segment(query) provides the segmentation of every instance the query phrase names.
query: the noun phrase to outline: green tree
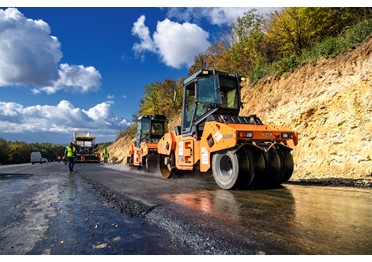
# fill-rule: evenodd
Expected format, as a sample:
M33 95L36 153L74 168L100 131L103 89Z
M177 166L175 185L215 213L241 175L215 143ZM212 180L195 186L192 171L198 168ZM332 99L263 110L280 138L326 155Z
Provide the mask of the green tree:
M232 48L231 48L229 56L233 57L233 63L236 68L234 72L242 74L246 74L253 69L255 65L260 58L264 56L263 44L264 34L264 29L263 25L264 19L262 15L258 13L256 9L252 9L246 12L245 12L243 16L237 18L236 23L232 26L231 33Z
M160 99L160 93L158 89L157 83L149 83L145 88L145 96L141 99L140 104L140 114L143 115L159 114L159 107L160 109L158 102Z
M190 74L200 69L202 64L211 69L232 72L247 75L248 72L253 69L258 62L261 63L265 53L265 49L263 45L264 37L264 19L262 15L258 13L256 9L252 9L244 13L243 17L238 17L235 23L231 27L230 34L222 36L220 40L210 46L204 55L200 54L198 55L190 69Z
M337 36L347 27L352 26L361 20L371 17L371 8L351 8L347 7L341 8L317 7L291 7L289 8L284 8L271 14L267 24L266 42L273 48L283 56L288 55L301 55L303 51L307 50L317 43L330 36Z
M32 150L32 147L25 142L21 142L17 141L15 142L10 142L8 148L8 162L11 164L18 164L23 163L30 162L30 154Z
M310 21L305 15L305 8L290 7L292 8L285 8L280 11L276 11L271 14L268 26L269 26L266 36L269 42L271 42L273 47L282 54L293 54L300 55L303 49L308 43L311 35L310 28Z
M2 138L0 138L0 164L6 164L8 161L8 142Z
M161 114L168 116L168 117L177 113L177 105L175 104L174 97L175 93L176 93L180 90L180 86L178 86L176 81L169 79L165 79L164 82L158 82L159 92L160 90L161 96L159 102L161 105L161 111L160 109Z
M200 53L195 57L193 65L190 66L189 71L189 76L193 75L195 73L199 70L205 67L208 68L209 68L209 66L205 64L205 55L201 53Z
M30 158L31 152L37 151L42 153L42 157L46 158L50 161L56 160L57 156L63 154L65 146L61 145L48 143L33 143L29 144L25 142L21 141L16 141L14 142L5 140L0 138L0 164L11 164L30 163Z
M139 111L139 115L145 115L160 114L168 116L173 115L178 111L179 105L174 103L173 99L175 91L178 94L181 87L176 81L170 79L166 79L162 82L151 83L145 87L145 95L141 101Z

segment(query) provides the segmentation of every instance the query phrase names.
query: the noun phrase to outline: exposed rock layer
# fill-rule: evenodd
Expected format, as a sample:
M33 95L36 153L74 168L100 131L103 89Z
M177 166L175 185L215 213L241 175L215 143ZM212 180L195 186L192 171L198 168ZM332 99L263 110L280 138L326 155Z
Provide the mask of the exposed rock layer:
M323 58L308 63L292 72L282 75L279 79L269 78L260 81L254 85L246 84L242 92L245 106L240 115L257 114L264 122L288 127L299 131L299 143L293 152L295 167L295 171L292 179L333 178L347 178L352 179L371 178L372 166L372 37L366 42L352 50L346 51L334 58Z

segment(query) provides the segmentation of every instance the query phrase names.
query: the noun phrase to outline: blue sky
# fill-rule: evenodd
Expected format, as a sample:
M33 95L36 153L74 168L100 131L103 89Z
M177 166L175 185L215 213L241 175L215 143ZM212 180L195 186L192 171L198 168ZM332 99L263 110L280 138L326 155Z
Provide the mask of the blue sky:
M73 130L87 130L97 137L97 142L114 141L118 132L129 125L133 114L137 113L144 89L147 84L169 78L175 80L187 76L189 67L198 53L202 52L228 30L229 24L251 7L241 8L185 8L133 7L53 7L36 7L0 8L0 137L12 141L67 143L72 139Z
M47 4L38 0L31 1L19 0L5 1L0 9L0 138L12 141L64 143L71 142L73 130L87 130L97 137L97 142L115 141L118 131L126 128L136 113L146 85L169 78L175 80L188 75L188 70L196 55L206 50L210 44L214 43L224 34L228 33L229 25L246 11L254 7L261 13L271 12L279 3L270 0L257 2L232 0L228 1L215 0L215 1L140 0L118 5L117 0L95 1L69 0L61 1L57 0ZM337 2L338 6L347 6L351 3L342 0ZM313 6L332 5L315 0ZM291 1L281 1L281 6L292 6ZM300 1L297 5L310 6Z

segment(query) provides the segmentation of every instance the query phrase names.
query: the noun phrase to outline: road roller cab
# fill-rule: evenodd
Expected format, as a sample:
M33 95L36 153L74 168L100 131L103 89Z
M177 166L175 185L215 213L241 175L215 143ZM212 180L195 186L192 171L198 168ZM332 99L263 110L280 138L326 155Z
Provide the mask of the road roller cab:
M147 172L151 172L156 170L156 167L159 161L158 158L157 148L157 144L159 140L167 131L167 120L166 116L162 115L145 115L138 118L137 132L136 137L136 141L132 144L130 144L128 153L127 162L128 166L135 166L139 168L143 168Z
M212 172L216 182L222 189L245 188L260 185L278 185L289 180L293 172L293 159L290 152L298 141L298 135L296 131L287 128L264 124L256 115L244 116L239 116L241 106L240 89L240 75L210 70L199 70L198 72L186 79L183 83L183 98L182 125L167 133L161 138L158 144L159 162L161 173L164 178L168 178L177 173L187 173L191 171Z

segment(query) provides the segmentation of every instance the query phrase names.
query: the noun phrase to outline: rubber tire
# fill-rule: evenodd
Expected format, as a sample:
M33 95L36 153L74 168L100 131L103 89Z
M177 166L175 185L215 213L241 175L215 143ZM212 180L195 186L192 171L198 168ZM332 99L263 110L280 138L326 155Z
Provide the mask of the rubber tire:
M238 179L239 175L239 162L237 154L230 151L226 151L222 152L213 154L212 161L212 171L214 178L215 182L223 189L232 189L236 187L239 183Z
M256 169L255 156L253 151L246 147L244 147L237 152L240 165L238 181L238 185L237 186L241 188L247 188L251 186L254 179L256 175Z
M264 152L260 150L254 148L244 147L244 149L246 152L246 154L251 156L252 160L252 166L254 167L253 174L253 179L249 185L247 186L249 187L253 187L258 186L263 184L263 182L267 176L266 170L267 162L265 158Z
M145 172L149 172L150 168L149 169L148 157L143 157L142 160L142 167Z
M284 166L284 173L282 179L280 180L280 184L287 182L291 177L293 173L294 169L294 163L292 154L289 151L285 150L280 150L281 155L282 155Z
M284 175L284 160L280 150L273 148L271 148L267 154L268 154L269 164L269 175L268 180L264 182L268 185L280 185Z
M164 160L166 156L164 155L159 155L159 165L162 177L165 179L169 179L172 175L172 170L169 170L168 165L165 165ZM174 157L173 159L171 154L170 158L171 156L172 161L174 161Z

